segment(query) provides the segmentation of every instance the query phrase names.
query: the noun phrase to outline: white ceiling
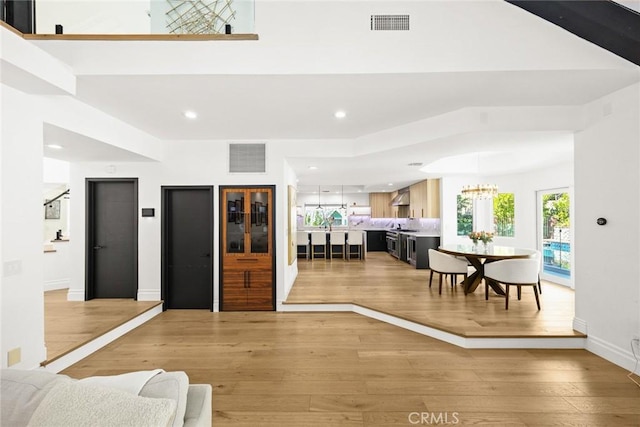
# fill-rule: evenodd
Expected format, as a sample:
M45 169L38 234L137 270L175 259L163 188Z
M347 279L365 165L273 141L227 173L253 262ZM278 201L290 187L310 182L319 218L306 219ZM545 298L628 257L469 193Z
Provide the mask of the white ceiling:
M231 141L295 142L314 149L293 151L287 160L298 176L301 191L317 191L317 186L346 186L345 191L381 191L398 189L425 178L473 171L460 166L482 152L484 168L473 172L481 174L502 174L529 170L572 160L573 142L571 129L559 127L545 131L464 132L435 141L428 135L417 135L413 143L400 144L397 140L410 124L470 107L550 107L579 106L640 81L639 68L530 14L505 2L446 2L404 2L403 6L417 9L411 34L372 34L366 27L357 27L349 13L334 18L338 33L325 36L308 29L302 16L290 26L291 34L282 29L291 21L280 13L290 2L260 2L255 5L261 13L260 41L207 43L65 42L38 41L34 43L69 66L77 76L76 98L159 139L179 143L190 140L207 141L224 146ZM45 128L45 143L68 139L65 150L44 154L67 160L144 161L142 156L79 135L63 134L61 129ZM316 15L326 13L323 2L296 2L312 25L321 25ZM388 2L347 2L359 20L375 9L394 6ZM198 120L188 120L182 114L187 109L198 112ZM341 121L332 115L338 108L348 113ZM432 166L431 176L420 169L440 160ZM374 149L366 145L379 135Z

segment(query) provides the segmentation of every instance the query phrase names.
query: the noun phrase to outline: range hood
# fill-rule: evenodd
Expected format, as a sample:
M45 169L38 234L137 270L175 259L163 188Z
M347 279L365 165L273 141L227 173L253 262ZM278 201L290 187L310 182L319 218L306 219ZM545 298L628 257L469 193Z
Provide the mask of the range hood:
M401 191L391 200L390 205L393 206L408 206L410 203L410 194L409 190L403 190L405 191Z

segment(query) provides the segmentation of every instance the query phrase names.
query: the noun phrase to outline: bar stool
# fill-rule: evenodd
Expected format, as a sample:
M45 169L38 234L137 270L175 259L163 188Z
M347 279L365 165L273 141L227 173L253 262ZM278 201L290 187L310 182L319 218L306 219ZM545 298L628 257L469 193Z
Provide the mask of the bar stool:
M359 259L363 259L363 231L349 230L347 238L347 259L350 260L353 254L351 250L351 246L355 246L357 250L357 254Z
M318 255L322 255L322 257L326 259L326 232L321 232L316 231L311 233L311 260L315 259ZM321 246L322 249L321 252L317 252L317 246Z
M343 231L330 231L330 258L334 258L334 254L341 254L342 259L345 259L345 246L346 242L345 235L346 233ZM339 246L341 250L338 252L334 252L334 246Z
M310 241L309 237L309 233L305 231L296 231L296 237L297 255L299 256L301 255L300 248L304 246L304 254L306 259L308 260L310 256L309 251L309 245Z

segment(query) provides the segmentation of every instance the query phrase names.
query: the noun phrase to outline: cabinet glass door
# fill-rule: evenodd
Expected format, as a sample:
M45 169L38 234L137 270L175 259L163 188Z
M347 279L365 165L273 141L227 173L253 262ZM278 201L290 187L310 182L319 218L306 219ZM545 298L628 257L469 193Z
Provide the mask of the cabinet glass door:
M250 252L256 254L265 254L270 253L269 224L271 220L270 215L270 190L250 190L249 196L250 204L250 211L248 216L250 220L248 226L250 226Z
M227 207L226 220L226 253L244 253L245 249L245 217L244 208L245 192L227 192L225 202Z

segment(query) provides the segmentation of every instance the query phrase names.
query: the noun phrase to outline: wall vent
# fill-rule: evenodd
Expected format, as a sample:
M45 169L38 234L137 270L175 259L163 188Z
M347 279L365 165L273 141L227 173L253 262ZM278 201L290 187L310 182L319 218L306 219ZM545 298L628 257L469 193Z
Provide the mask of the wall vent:
M371 15L371 31L392 31L396 30L407 31L409 30L409 15Z
M266 173L266 144L232 144L229 144L229 173Z

